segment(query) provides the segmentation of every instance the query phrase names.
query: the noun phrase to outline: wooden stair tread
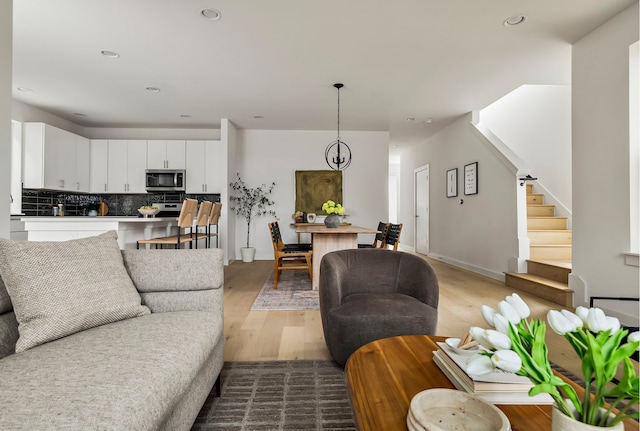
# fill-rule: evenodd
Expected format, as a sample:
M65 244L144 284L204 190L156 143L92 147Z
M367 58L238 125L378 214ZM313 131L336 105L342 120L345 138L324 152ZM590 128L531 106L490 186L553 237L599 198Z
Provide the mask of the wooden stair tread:
M528 232L553 232L555 233L560 232L569 233L573 231L569 229L568 229L528 229Z
M528 219L568 219L568 217L566 216L527 216Z
M542 277L531 274L525 273L505 273L509 276L522 279L546 286L547 287L564 291L573 292L573 290L569 288L567 284L565 283L555 281Z
M532 248L543 248L541 247L550 248L570 248L573 246L570 244L530 244L531 249Z
M554 207L555 209L555 205L553 204L535 203L528 203L527 206L540 207Z
M571 270L572 268L572 263L570 262L554 260L532 259L527 260L530 262L546 265L553 266Z

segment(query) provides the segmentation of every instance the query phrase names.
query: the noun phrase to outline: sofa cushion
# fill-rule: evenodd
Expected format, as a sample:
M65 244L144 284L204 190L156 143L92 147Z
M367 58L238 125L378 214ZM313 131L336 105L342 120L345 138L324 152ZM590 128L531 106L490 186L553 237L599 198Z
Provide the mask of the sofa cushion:
M10 298L3 281L1 277L0 278L0 314L2 314L11 311L13 307Z
M215 346L221 346L223 342L223 318L213 312L190 312L156 313L93 328L37 347L20 354L4 358L0 367L0 430L14 430L159 430L167 420L205 366L210 366Z
M141 305L141 299L124 266L115 231L97 236L62 242L42 242L16 241L0 238L0 275L4 281L11 300L19 327L19 337L15 349L17 354L40 344L100 325L150 313L148 308Z

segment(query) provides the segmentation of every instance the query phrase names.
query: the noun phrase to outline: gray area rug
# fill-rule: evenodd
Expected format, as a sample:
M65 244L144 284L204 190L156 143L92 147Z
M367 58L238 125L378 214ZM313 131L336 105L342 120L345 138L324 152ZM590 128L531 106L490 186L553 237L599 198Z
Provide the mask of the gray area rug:
M251 308L252 311L269 310L315 310L319 309L319 302L318 291L313 291L308 272L304 271L298 271L288 270L282 271L277 290L273 289L273 270L270 274L259 293Z
M215 397L215 388L211 393L201 410L191 431L312 431L356 431L342 368L332 361L324 360L295 360L290 361L248 362L225 362L221 376L221 398Z

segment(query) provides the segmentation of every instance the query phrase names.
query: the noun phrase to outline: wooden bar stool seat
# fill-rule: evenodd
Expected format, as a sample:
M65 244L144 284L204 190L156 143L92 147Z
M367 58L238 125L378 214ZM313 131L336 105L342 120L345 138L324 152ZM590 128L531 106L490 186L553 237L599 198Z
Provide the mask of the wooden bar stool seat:
M193 222L198 203L196 199L186 199L183 203L181 211L178 220L178 225L179 229L177 235L168 236L149 239L138 240L136 246L138 248L142 245L155 245L156 248L166 245L170 245L177 249L181 248L182 245L189 243L192 248L192 243L196 238L193 229ZM188 233L182 233L183 229L188 230Z

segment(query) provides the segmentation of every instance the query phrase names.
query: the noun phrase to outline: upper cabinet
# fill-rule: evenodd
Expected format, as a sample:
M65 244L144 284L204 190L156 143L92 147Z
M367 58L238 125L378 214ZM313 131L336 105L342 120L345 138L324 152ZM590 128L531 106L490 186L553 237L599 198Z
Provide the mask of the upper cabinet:
M112 193L146 193L145 184L145 172L147 164L147 141L141 140L108 140L107 188L107 192Z
M22 167L24 188L59 190L68 192L113 193L146 193L145 169L158 169L185 170L186 193L198 194L205 193L223 193L226 189L226 169L227 159L226 148L220 140L201 141L167 140L130 140L88 139L43 123L27 122L22 125Z
M226 188L226 156L222 142L218 141L187 141L186 146L186 189L187 193L222 193Z
M186 142L183 140L149 140L147 143L147 169L167 169L184 170L186 166L185 163L185 153Z
M91 140L90 147L90 193L104 193L108 191L108 140L102 139L97 139L95 140Z
M23 123L23 182L25 188L40 188L56 190L89 192L89 143L87 139L66 131L41 123Z
M90 191L90 140L81 136L76 136L76 167L75 178L77 190L88 192Z

